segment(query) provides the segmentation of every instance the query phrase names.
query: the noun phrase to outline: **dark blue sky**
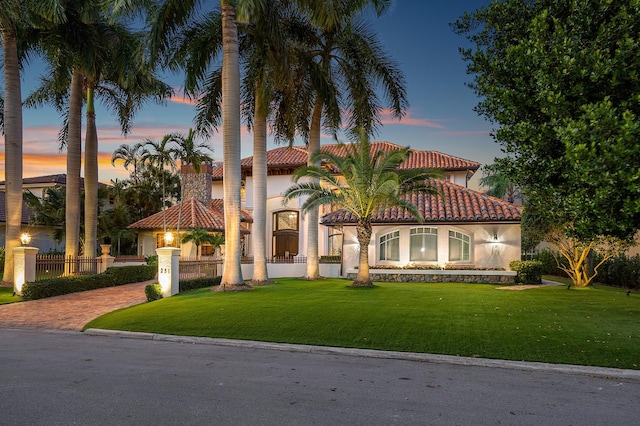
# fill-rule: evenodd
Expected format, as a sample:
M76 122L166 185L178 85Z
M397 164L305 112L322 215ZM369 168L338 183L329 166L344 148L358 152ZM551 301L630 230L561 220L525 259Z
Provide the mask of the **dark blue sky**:
M488 4L488 0L465 0L438 2L396 0L392 10L374 23L387 50L405 73L410 106L407 116L400 123L385 120L385 125L374 139L388 141L413 148L439 151L484 163L491 163L494 157L501 155L500 148L490 137L491 124L472 111L477 102L475 94L465 83L471 81L458 51L459 46L467 45L465 39L453 33L449 25L463 13ZM123 143L135 143L145 138L159 139L166 133L178 131L186 133L192 122L194 108L179 96L164 106L148 105L136 117L132 133L125 140L120 133L116 122L109 112L98 109L97 120L100 143L100 180L107 182L111 179L128 177L123 167L112 168L110 161L113 150ZM56 134L60 126L60 118L57 112L47 108L36 110L26 110L24 116L24 176L33 176L52 173L65 173L64 154L58 151ZM26 70L23 82L23 97L32 89L42 69L35 61ZM216 159L222 159L222 137L216 134L210 141ZM251 135L244 130L242 135L243 157L251 155L252 145ZM180 78L173 76L169 82L177 88L182 84ZM4 170L0 168L0 180L4 178ZM331 143L333 139L325 138L322 143Z

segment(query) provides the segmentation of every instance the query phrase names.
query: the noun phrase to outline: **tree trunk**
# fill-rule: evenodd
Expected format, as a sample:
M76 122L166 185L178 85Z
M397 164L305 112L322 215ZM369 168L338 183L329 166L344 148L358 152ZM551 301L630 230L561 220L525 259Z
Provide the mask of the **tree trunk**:
M309 280L315 280L320 278L319 267L318 236L319 238L319 209L316 207L307 211L307 261L306 274L305 278ZM320 141L322 110L323 108L321 99L318 97L314 106L309 138L308 151L308 166L319 165L311 161L312 156L320 152ZM316 178L314 183L318 183Z
M359 245L359 260L358 273L355 281L351 286L373 286L372 282L370 278L368 249L372 233L372 227L370 222L359 222L357 226L357 237Z
M81 159L81 123L83 78L82 74L76 70L74 70L71 83L68 126L67 155L66 195L65 210L65 254L67 258L74 258L78 257L80 212L80 181ZM71 275L77 272L75 264L66 263L65 270L65 275Z
M267 210L266 206L267 200L267 170L266 147L267 140L266 131L266 116L263 105L261 104L260 97L256 90L255 104L254 127L253 171L252 170L254 195L253 224L252 236L253 246L254 267L252 284L265 284L269 282L266 258L266 230Z
M97 231L98 209L98 139L96 127L96 118L94 104L94 93L93 86L89 85L87 89L86 128L85 147L84 177L85 207L84 230L84 255L90 257L97 257Z
M17 41L15 32L3 26L2 35L3 58L4 64L4 85L5 89L4 112L5 168L5 191L6 201L5 210L6 218L5 241L5 258L3 282L13 282L14 269L13 248L20 246L20 240L22 209L22 170L23 166L22 153L23 138L21 87L17 49Z
M240 126L240 89L239 66L239 48L237 32L235 7L229 2L225 0L221 0L223 32L222 102L223 108L223 162L224 210L226 251L224 261L224 270L218 290L225 291L251 288L243 282L241 267L241 234L240 230L241 184L240 153L241 149Z

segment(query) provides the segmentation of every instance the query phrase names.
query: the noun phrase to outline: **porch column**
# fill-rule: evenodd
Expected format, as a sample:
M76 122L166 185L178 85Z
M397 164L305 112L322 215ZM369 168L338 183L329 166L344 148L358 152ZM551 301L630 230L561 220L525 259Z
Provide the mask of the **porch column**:
M23 285L27 282L31 282L35 281L36 263L36 256L39 250L38 248L21 246L13 248L14 260L14 293L19 296L22 296L22 291Z
M169 297L178 293L179 291L179 262L180 248L164 247L156 249L156 252L158 256L158 281L161 286L161 292L163 297Z

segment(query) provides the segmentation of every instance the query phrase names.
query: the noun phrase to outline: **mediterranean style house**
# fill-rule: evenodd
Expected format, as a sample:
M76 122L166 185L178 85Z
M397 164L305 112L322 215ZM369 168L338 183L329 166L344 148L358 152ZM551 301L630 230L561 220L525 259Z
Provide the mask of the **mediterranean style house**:
M428 167L443 170L444 178L436 182L442 196L413 195L411 201L418 207L425 220L420 223L400 208L379 211L373 222L373 232L369 251L370 265L375 266L434 266L452 268L472 268L507 269L510 261L520 259L521 249L521 236L520 227L522 207L467 188L468 181L479 168L479 163L438 152L413 150L402 168ZM189 166L182 166L181 173L183 190L182 203L133 224L129 227L138 233L139 255L153 255L156 248L166 245L164 240L165 230L176 231L179 221L181 230L201 226L212 232L223 232L223 164L203 165L203 172L197 176ZM294 171L307 163L307 150L303 147L278 147L267 152L268 175L267 180L267 239L267 258L293 259L305 256L307 243L307 216L301 209L302 199L283 204L283 194L292 184L291 176ZM343 211L333 211L329 205L320 210L319 243L320 256L341 256L341 271L346 271L358 265L358 247L355 230L355 219ZM243 254L251 256L251 232L253 201L252 157L242 159ZM400 146L387 142L372 142L371 146L374 151L395 149ZM182 249L182 256L195 256L195 247L186 243ZM322 145L322 150L340 153L340 145ZM212 250L203 247L202 255L213 254Z

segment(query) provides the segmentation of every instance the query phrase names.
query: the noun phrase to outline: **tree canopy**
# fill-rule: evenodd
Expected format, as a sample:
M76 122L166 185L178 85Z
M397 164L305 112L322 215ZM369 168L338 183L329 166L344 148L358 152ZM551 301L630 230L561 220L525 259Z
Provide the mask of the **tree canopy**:
M460 50L474 81L470 85L481 98L476 110L497 125L493 135L507 154L506 173L523 191L530 211L541 217L538 224L561 225L566 236L588 241L603 237L631 240L640 226L640 103L640 0L603 1L551 0L507 0L493 2L487 6L462 16L453 26L456 32L466 36L473 47Z

